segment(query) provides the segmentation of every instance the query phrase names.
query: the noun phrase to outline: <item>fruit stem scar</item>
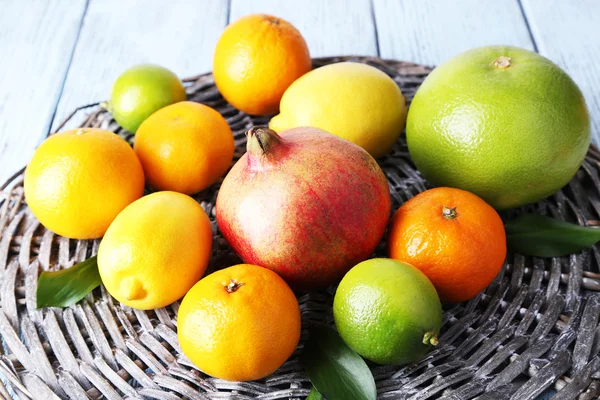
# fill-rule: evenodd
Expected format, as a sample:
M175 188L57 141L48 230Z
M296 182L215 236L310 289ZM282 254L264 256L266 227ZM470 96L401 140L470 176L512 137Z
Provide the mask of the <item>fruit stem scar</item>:
M78 135L78 136L86 133L86 130L84 128L80 128L76 130L76 135Z
M111 102L109 101L104 101L99 104L100 107L105 109L111 113L112 114L114 110L114 109Z
M451 220L456 218L458 215L456 211L456 207L452 207L452 208L445 206L443 206L442 212L442 216L447 219Z
M269 22L275 25L279 25L280 21L278 18L274 17L271 17L267 19Z
M437 334L433 331L429 331L424 334L424 335L422 343L426 345L428 345L437 346L438 342Z
M512 65L510 57L502 56L501 56L494 60L493 65L498 68L502 69L506 69Z
M245 284L243 283L239 283L235 280L234 279L230 279L230 283L225 286L225 290L229 293L232 293L236 291L242 286Z

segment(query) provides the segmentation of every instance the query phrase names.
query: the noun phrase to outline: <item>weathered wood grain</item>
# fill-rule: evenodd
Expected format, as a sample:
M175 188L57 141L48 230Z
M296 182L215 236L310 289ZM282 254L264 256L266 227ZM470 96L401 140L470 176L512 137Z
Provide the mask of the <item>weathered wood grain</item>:
M214 45L225 23L252 12L272 13L288 20L298 27L306 38L314 57L338 54L356 54L375 55L434 65L468 48L487 44L502 43L534 49L524 15L529 19L531 33L541 53L555 61L571 74L584 93L592 116L595 143L600 142L600 36L598 29L600 21L600 1L586 0L577 2L524 0L522 10L517 0L464 0L460 2L446 3L433 0L361 0L349 2L341 0L324 1L316 0L237 0L197 1L178 0L167 3L157 0L90 0L81 32L78 31L86 8L86 0L59 1L3 0L0 9L0 181L25 164L53 120L54 129L70 111L79 105L106 99L113 81L120 72L132 65L144 62L158 63L172 69L182 77L210 70Z
M378 34L380 57L414 62L434 66L459 53L474 47L495 44L513 45L533 50L533 45L517 0L465 0L453 2L443 2L435 0L373 0L374 11Z
M4 182L13 173L24 165L31 156L40 139L47 133L61 90L64 79L74 47L86 4L85 0L60 1L4 0L0 2L0 182Z
M222 30L226 24L227 12L227 0L203 1L174 0L167 2L160 0L91 0L83 24L53 125L53 130L77 106L108 99L113 82L121 72L134 65L144 63L154 63L170 69L182 78L211 70L214 47ZM80 118L73 123L81 122Z
M530 28L540 53L551 59L568 72L581 89L585 97L592 121L592 140L596 145L600 144L600 1L594 0L564 1L560 0L523 0L523 9L529 23Z
M242 16L253 13L264 13L276 15L287 20L296 26L307 41L312 57L319 57L341 55L370 55L374 56L378 55L376 33L370 0L354 0L350 1L340 0L231 0L230 23Z

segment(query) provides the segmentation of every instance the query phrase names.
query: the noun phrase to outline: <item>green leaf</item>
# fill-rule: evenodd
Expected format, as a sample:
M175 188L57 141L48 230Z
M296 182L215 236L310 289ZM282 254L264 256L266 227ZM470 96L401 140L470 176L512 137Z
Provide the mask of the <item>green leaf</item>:
M317 327L311 331L310 338L303 351L301 361L315 389L326 399L363 400L376 400L376 388L374 379L370 370L363 359L353 350L347 346L334 330L323 327Z
M311 391L306 399L307 400L324 400L324 399L321 394L317 391L315 387L313 386L311 389Z
M556 257L576 253L597 243L600 239L600 229L580 226L537 214L524 214L517 218L506 222L505 227L507 238L507 245L510 250L519 254L542 257Z
M36 299L36 304L37 308L52 307L67 307L76 303L88 294L88 293L101 284L101 280L98 269L97 262L97 257L94 256L67 269L52 272L46 271L42 272L38 280Z

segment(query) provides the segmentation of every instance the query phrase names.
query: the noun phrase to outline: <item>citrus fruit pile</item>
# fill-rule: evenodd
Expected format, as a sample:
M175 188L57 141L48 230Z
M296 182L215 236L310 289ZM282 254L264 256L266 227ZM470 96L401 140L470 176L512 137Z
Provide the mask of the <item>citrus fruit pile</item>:
M228 26L217 43L213 63L215 84L226 101L245 113L272 117L268 127L253 127L247 131L246 153L232 166L235 144L226 119L208 105L187 101L183 84L173 72L153 64L129 68L115 81L107 108L122 127L134 134L133 145L108 130L84 128L56 133L39 146L26 169L24 186L27 203L40 222L55 233L77 239L101 239L97 258L98 270L107 292L126 306L143 310L164 307L183 298L177 315L178 336L182 350L202 372L222 379L243 381L263 378L278 369L292 355L300 339L301 314L295 294L338 285L333 304L334 323L342 339L362 357L380 364L404 364L417 361L437 344L442 321L442 302L460 302L474 298L494 280L506 258L506 234L498 210L535 202L561 189L579 169L590 141L590 123L585 102L575 83L557 66L533 52L506 46L481 47L457 56L434 70L418 91L409 110L397 84L386 73L366 64L341 62L312 70L308 46L299 31L286 21L269 15L250 15ZM388 183L375 158L391 153L405 127L409 151L417 167L435 187L407 201L393 215ZM244 263L204 275L211 260L212 240L218 229ZM216 206L216 225L191 196L214 185L220 185ZM382 240L386 241L389 258L370 258Z

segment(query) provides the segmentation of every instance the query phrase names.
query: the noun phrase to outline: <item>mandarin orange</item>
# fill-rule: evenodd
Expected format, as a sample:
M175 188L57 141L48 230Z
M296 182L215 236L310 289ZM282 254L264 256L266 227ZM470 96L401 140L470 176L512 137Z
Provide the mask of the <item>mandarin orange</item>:
M390 257L409 263L422 271L432 282L442 300L454 302L459 302L471 299L488 286L500 271L506 256L506 240L503 222L495 210L476 195L460 189L442 187L425 191L405 203L394 215L389 230L388 244Z
M218 41L214 55L213 72L215 83L224 98L237 109L252 115L269 115L277 112L281 98L288 87L298 78L311 69L311 60L307 44L298 30L290 23L280 18L263 14L247 15L227 27Z
M134 142L134 149L142 164L148 184L158 190L168 190L188 194L194 194L208 187L224 174L231 164L234 152L234 141L231 130L225 119L215 110L208 106L196 102L184 101L163 108L155 112L142 123L137 131Z
M184 297L178 312L178 335L181 348L188 358L202 371L217 378L236 381L244 381L262 378L274 372L290 357L297 345L300 337L301 318L299 306L295 295L285 282L273 271L252 264L240 264L215 272L199 281Z

